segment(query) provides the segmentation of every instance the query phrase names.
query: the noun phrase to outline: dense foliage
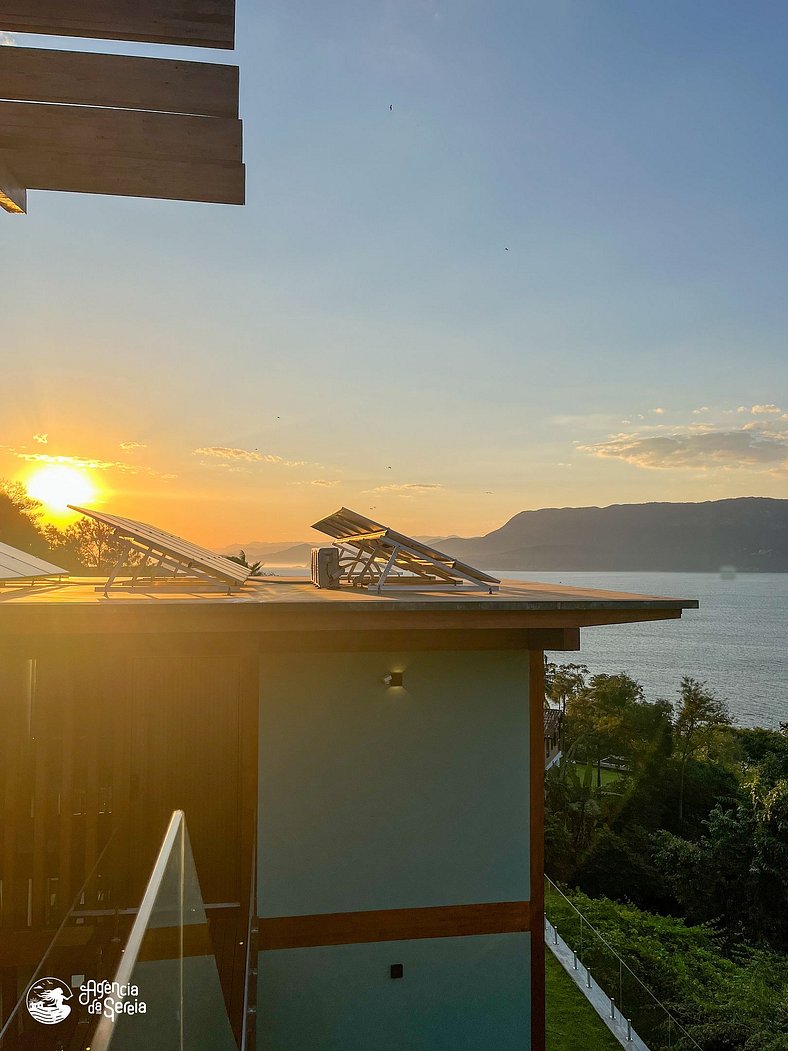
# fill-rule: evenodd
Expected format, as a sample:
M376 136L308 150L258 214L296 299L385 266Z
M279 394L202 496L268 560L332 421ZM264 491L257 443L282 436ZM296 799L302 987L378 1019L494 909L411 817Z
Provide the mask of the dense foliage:
M73 573L108 573L120 563L130 568L140 563L141 556L137 553L130 553L127 544L117 538L111 528L100 522L84 517L61 528L42 522L42 504L29 496L21 484L0 480L0 541L48 560ZM262 562L249 563L242 550L237 556L227 556L233 561L250 569L253 577L261 574Z
M547 665L547 695L564 709L564 761L546 774L546 865L549 876L573 891L583 910L601 924L625 957L635 961L648 984L698 1029L693 1034L705 1051L788 1047L788 730L740 729L733 725L725 703L694 678L682 678L676 702L647 702L638 683L626 674L589 676L584 667Z

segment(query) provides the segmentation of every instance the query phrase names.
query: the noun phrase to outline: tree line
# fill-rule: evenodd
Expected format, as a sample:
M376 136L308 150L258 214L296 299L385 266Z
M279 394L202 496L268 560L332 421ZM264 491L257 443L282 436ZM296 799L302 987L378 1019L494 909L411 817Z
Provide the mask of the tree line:
M668 994L698 1020L707 1019L700 1046L715 1051L788 1045L788 723L776 730L735 727L727 703L696 678L681 677L675 700L646 700L642 686L627 673L591 675L583 664L546 664L547 697L564 711L563 760L546 774L545 854L547 874L572 892L597 902L610 927L620 920L620 940L628 929L634 956L643 936L632 931L633 915L662 931L690 928L693 952L700 946L718 961L703 973L718 975L703 994L689 954L682 964L681 938L664 936L661 953L678 953ZM769 1008L767 1021L758 1025L761 1043L750 1041L754 1016L745 1023L738 988ZM656 957L644 969L651 978L661 968ZM698 1006L708 996L706 1016Z
M72 573L83 574L109 574L114 567L120 563L130 568L139 563L141 555L128 551L128 545L118 539L107 525L92 519L81 518L63 527L43 522L43 509L41 503L29 496L21 483L0 480L0 541L54 563ZM261 574L262 562L248 562L244 550L237 555L225 556L250 569L253 576Z

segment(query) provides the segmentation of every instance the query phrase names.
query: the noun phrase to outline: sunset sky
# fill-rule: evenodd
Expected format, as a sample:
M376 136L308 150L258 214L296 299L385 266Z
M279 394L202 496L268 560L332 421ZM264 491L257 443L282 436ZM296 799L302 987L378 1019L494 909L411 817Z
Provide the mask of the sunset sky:
M2 388L0 476L26 482L46 465L77 467L96 489L73 498L150 522L205 544L308 538L308 524L343 504L417 535L480 535L526 508L755 495L788 497L788 67L788 5L775 3L438 0L239 0L236 54L4 36L2 46L44 46L240 63L249 203L243 208L32 192L27 217L0 216Z

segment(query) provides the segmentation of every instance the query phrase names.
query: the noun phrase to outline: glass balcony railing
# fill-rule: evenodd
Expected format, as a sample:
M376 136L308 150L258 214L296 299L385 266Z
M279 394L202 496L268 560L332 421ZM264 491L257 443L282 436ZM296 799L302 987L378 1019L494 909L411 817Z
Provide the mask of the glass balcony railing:
M175 811L171 819L138 910L120 909L111 899L107 874L113 870L113 852L121 830L109 843L0 1034L0 1051L138 1051L148 1048L158 1051L238 1051L226 1007L183 812Z
M598 992L597 1000L603 998L605 1014L614 1023L625 1044L635 1044L635 1035L652 1051L700 1051L700 1046L673 1014L642 981L602 935L549 878L545 876L545 893L546 941L555 948L581 984L591 992Z

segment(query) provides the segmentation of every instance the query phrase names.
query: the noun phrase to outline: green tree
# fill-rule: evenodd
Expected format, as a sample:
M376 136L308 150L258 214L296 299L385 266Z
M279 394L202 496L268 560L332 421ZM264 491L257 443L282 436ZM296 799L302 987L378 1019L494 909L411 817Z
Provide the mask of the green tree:
M263 564L260 560L253 563L249 563L246 558L245 550L240 550L239 555L229 555L223 556L230 560L246 568L250 568L250 576L260 576Z
M42 510L41 504L29 496L21 483L0 480L0 541L9 545L38 556L46 557L49 551L39 525L39 521Z
M576 749L584 751L587 762L595 762L597 769L597 789L601 792L601 762L608 755L630 755L632 750L632 709L643 700L642 686L625 673L613 675L600 674L593 676L588 685L569 697L566 712L568 725L567 736L572 743L568 751L568 758L572 758Z
M110 572L126 554L128 545L117 538L111 528L103 523L87 518L80 519L61 530L51 526L46 527L46 537L54 553L70 571L94 570L99 573Z
M545 695L565 713L567 700L578 694L586 687L588 678L588 669L585 665L572 663L562 664L545 661Z
M716 744L720 749L723 745L721 731L731 729L731 718L725 701L716 697L707 689L706 684L685 675L681 680L680 699L675 712L674 727L674 743L680 766L680 780L678 810L679 830L683 827L684 813L684 793L687 765L690 759L698 755L709 755Z

